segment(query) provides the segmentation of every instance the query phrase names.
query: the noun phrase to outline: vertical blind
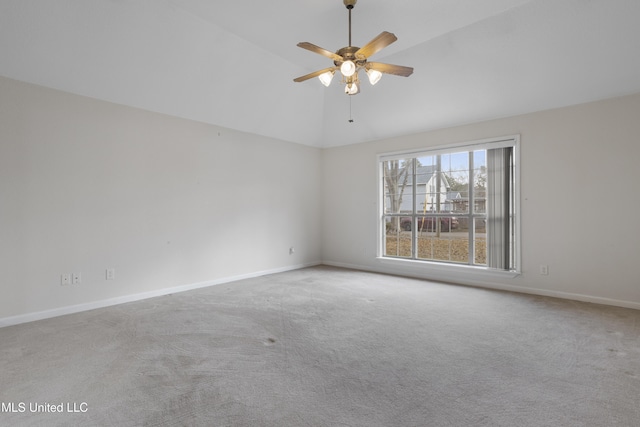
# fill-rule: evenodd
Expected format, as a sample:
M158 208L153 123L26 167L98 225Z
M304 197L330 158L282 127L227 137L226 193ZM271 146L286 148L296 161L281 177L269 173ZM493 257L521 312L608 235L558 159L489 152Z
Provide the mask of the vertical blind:
M505 270L513 269L510 243L512 239L513 231L512 213L513 199L512 180L513 158L513 147L503 147L487 150L487 265L490 268Z

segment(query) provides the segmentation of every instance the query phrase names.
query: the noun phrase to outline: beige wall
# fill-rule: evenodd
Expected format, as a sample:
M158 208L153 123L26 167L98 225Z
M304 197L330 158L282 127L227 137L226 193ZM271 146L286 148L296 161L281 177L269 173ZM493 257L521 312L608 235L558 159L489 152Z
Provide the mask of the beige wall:
M640 308L640 285L635 271L640 233L634 214L640 210L640 197L634 189L640 178L637 162L640 157L640 94L560 109L368 143L322 150L90 99L0 77L0 305L0 326L154 295L323 262L350 267L593 301ZM514 279L476 274L449 274L426 266L402 268L376 260L377 189L376 154L515 134L521 134L521 164L522 274ZM82 272L81 285L60 286L61 273ZM115 268L116 280L105 280L105 269ZM549 276L538 274L541 263L549 266Z
M604 101L374 142L323 150L324 209L323 214L323 258L326 263L392 273L398 273L461 283L516 290L640 308L640 280L637 273L640 235L636 214L640 209L640 196L636 188L640 180L640 94ZM468 273L445 272L426 266L401 268L376 260L377 191L376 155L381 153L456 143L514 134L521 134L521 216L522 274L515 278ZM543 264L549 266L549 276L540 276L538 267Z
M195 286L320 262L320 150L113 104L2 78L0 80L0 289L0 323L23 321L133 298L165 293L177 287ZM82 272L81 285L60 286L61 273ZM105 280L105 269L115 268L115 280ZM288 252L292 245L296 250L292 256Z

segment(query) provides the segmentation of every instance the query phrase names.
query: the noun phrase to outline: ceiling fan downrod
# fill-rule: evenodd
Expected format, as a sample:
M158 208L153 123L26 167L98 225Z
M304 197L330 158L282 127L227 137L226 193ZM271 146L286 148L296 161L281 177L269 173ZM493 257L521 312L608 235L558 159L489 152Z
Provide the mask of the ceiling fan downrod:
M355 5L357 1L358 0L343 0L343 2L348 10L348 26L349 30L348 39L348 46L351 46L352 41L351 32L351 12Z

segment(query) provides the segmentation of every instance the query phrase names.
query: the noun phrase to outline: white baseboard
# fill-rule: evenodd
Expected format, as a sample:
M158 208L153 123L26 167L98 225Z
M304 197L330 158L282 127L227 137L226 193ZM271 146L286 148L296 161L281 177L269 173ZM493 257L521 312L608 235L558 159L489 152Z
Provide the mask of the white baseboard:
M42 311L23 314L4 318L0 318L0 328L13 325L56 317L125 303L137 301L160 296L193 290L227 283L252 278L304 268L322 264L318 262L303 264L294 265L273 269L260 271L202 282L161 289L153 291L111 298L103 300L63 307Z
M508 285L483 281L465 280L447 281L440 278L430 277L426 274L419 274L412 272L401 272L396 269L379 267L377 268L367 266L328 261L323 261L322 264L324 265L385 274L389 274L439 282L443 282L489 289L499 290L564 299L591 303L635 309L640 310L640 303L595 296L542 289L519 286Z
M222 278L209 281L166 288L148 292L123 296L97 301L8 317L0 318L0 328L13 325L51 318L136 301L228 283L236 281L320 265L325 265L356 270L410 277L441 282L444 280L422 275L409 273L405 274L393 269L381 268L329 261L323 261L289 266ZM594 296L525 287L466 280L460 280L458 284L468 286L507 291L565 299L599 304L629 308L640 310L640 303Z

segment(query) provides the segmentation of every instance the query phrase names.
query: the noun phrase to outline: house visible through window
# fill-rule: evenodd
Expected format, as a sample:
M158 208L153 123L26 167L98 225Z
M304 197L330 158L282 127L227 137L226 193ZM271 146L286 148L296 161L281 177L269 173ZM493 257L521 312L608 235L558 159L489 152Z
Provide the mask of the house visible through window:
M380 253L382 257L454 264L462 264L499 270L517 271L517 199L516 164L517 136L508 138L477 142L466 145L419 152L397 153L379 156L382 204Z

